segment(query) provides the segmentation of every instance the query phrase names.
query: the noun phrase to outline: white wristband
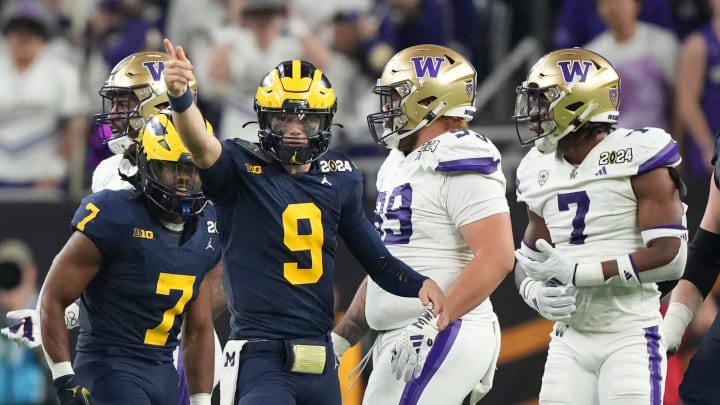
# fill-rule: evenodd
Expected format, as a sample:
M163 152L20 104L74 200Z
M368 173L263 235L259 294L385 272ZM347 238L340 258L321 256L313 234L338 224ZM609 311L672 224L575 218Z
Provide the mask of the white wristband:
M576 266L573 278L573 285L580 287L591 287L604 285L605 279L601 263L578 263Z
M209 393L197 393L189 396L190 405L210 405L211 403L211 394Z
M57 363L53 363L51 359L46 354L46 358L52 375L52 379L54 380L60 377L73 374L74 376L74 371L70 362L69 361L65 361Z
M518 289L521 296L526 303L527 304L537 311L540 311L537 302L537 289L542 283L527 276L521 283Z
M338 358L342 357L345 352L352 346L347 339L334 332L331 332L331 339L333 344L334 352Z
M618 277L623 284L639 285L641 282L639 279L639 275L632 261L631 255L627 254L629 255L620 256L616 258L618 269Z

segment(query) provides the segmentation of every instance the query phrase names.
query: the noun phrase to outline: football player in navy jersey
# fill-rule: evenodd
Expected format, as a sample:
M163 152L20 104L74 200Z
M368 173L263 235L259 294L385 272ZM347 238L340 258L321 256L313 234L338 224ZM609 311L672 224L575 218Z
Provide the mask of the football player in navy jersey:
M715 167L711 177L708 199L702 220L688 248L688 258L683 276L672 292L670 302L661 327L661 336L669 353L677 351L681 343L686 329L700 309L703 302L712 291L720 272L720 188L720 164L717 159L720 154L720 139L716 134L714 155L710 163ZM712 324L692 358L686 371L679 389L679 394L683 404L688 405L715 404L720 402L720 388L715 381L720 364L720 316L716 316Z
M43 344L61 404L84 404L91 391L95 404L177 404L179 383L172 356L182 324L183 334L183 358L191 404L209 404L212 387L214 344L211 313L212 285L206 274L219 275L221 254L217 232L215 211L203 195L197 170L171 122L170 112L154 116L146 125L138 155L138 190L104 190L84 198L72 220L74 232L54 260L42 289L39 310ZM72 367L63 310L79 297L82 308L76 354Z
M433 303L444 327L442 311L443 294L435 282L417 273L388 252L362 209L363 176L346 156L328 150L336 99L332 86L323 73L310 63L298 60L280 63L263 78L257 91L255 102L259 127L259 144L233 140L219 141L206 132L201 114L194 103L187 84L193 80L192 66L181 47L176 48L166 39L165 44L170 57L165 68L165 77L175 124L195 163L199 167L205 193L216 205L225 266L224 279L231 315L231 332L225 350L225 370L221 380L221 402L247 404L340 404L341 400L335 360L329 333L333 324L333 293L334 259L338 236L342 236L351 251L378 285L397 295L420 298L424 306Z

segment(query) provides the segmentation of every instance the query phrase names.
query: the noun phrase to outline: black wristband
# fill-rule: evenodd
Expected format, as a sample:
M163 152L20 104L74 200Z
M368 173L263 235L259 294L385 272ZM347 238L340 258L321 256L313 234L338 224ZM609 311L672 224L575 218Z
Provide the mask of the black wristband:
M70 385L73 380L75 376L74 374L68 374L54 379L53 384L57 390L62 389Z
M708 295L714 284L720 271L720 239L720 235L698 228L692 241L688 247L688 256L684 274L682 279L692 282L700 291L705 298Z
M189 86L188 85L185 92L180 96L173 96L168 92L168 96L170 108L175 112L181 113L187 110L193 103L193 96Z

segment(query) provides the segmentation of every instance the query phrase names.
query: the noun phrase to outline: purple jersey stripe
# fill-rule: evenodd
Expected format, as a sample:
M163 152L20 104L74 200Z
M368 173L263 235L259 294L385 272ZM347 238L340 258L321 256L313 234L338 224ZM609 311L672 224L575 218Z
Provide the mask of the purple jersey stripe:
M435 342L429 353L420 375L417 379L412 379L406 384L398 405L416 405L418 402L422 393L447 356L456 339L463 320L457 320L451 324L444 330L437 335Z
M650 373L649 377L650 389L650 405L660 405L662 402L662 396L663 394L661 389L663 376L662 377L661 368L662 356L659 351L659 344L660 338L657 325L652 327L645 328L645 335L648 357L649 355L649 360L648 369Z
M500 160L491 158L472 158L468 159L464 159L441 162L438 165L434 170L444 172L461 171L474 171L483 174L491 174L497 171Z
M666 225L648 228L645 230L660 229L671 229L684 230L688 229L684 226L679 224L669 224L671 225Z
M637 266L631 254L628 254L629 261L631 265L637 279L640 280L639 273Z
M184 375L184 370L182 358L182 341L178 347L177 370L178 375L179 379L179 384L178 388L179 392L179 405L190 405L189 395Z
M642 174L659 167L676 165L680 161L680 157L677 143L675 141L671 141L664 148L649 160L641 164L638 170L638 174Z

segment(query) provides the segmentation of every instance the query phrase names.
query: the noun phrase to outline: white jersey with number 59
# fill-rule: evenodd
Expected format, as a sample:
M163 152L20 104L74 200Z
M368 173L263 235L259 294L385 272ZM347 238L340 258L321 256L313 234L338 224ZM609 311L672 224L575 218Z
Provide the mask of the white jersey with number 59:
M532 212L542 217L558 250L580 263L598 262L625 255L644 247L637 217L637 200L631 184L631 177L664 167L676 167L681 161L677 144L667 132L657 128L645 128L641 130L617 129L593 148L579 166L573 166L557 154L543 154L533 148L524 157L517 169L517 201L525 202ZM654 283L625 287L616 277L603 286L576 289L577 309L569 323L572 328L581 331L600 331L615 332L627 329L628 324L643 327L659 324L659 293Z
M505 195L505 179L501 169L499 152L489 139L470 130L461 129L445 133L425 143L407 156L396 148L392 150L381 167L377 179L378 194L375 211L375 225L390 252L420 273L433 279L446 291L472 258L473 254L459 231L462 226L497 213L509 211ZM372 280L368 280L366 315L369 325L376 330L387 330L404 327L420 315L423 309L417 298L398 297L383 290ZM486 300L463 318L474 317L490 320L496 319L490 301Z

